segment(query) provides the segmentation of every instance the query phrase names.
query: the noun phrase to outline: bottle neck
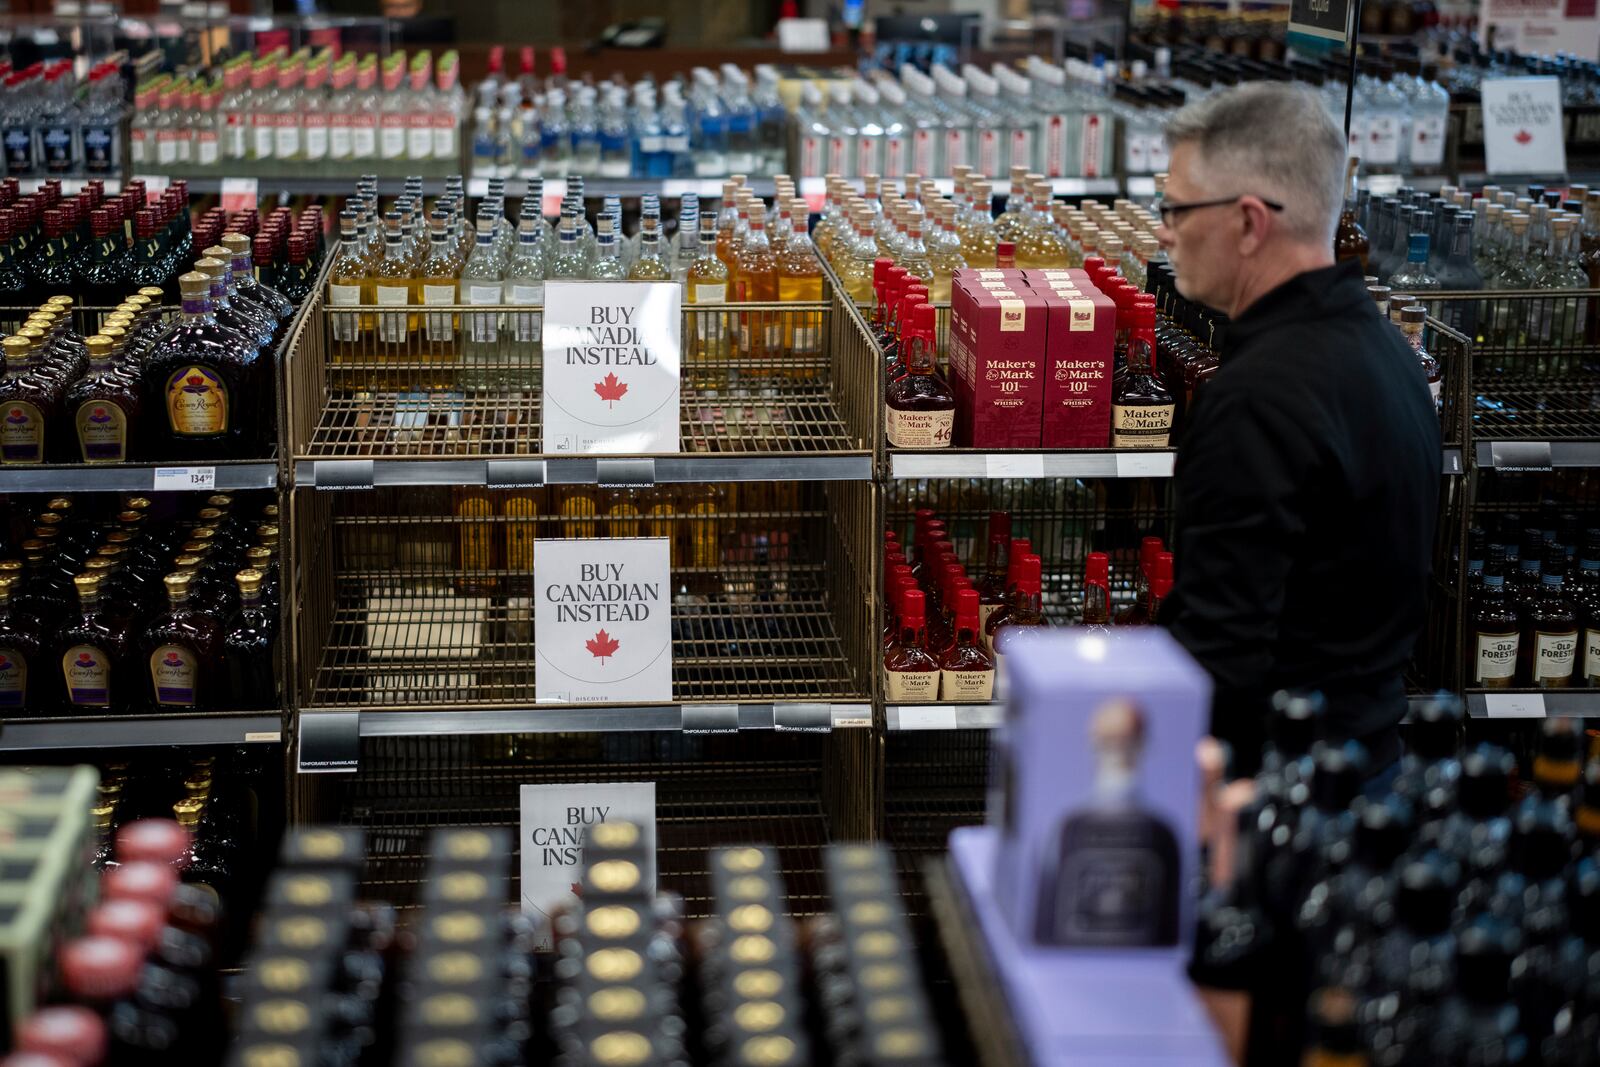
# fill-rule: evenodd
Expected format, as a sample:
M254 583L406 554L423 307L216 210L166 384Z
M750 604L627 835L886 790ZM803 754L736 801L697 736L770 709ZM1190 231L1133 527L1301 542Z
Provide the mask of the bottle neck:
M212 303L209 295L184 294L181 304L181 312L184 318L190 320L210 319L212 311Z
M900 644L906 649L921 649L925 647L926 641L925 619L920 616L910 616L902 618L900 626L901 636Z

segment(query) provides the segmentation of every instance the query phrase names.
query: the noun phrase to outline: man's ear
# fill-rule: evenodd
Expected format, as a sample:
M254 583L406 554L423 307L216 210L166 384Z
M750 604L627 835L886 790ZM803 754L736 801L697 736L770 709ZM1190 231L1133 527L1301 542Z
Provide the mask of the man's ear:
M1240 239L1240 251L1242 255L1252 255L1263 247L1269 239L1275 221L1270 210L1255 197L1247 196L1242 198L1238 206L1242 220L1242 231Z

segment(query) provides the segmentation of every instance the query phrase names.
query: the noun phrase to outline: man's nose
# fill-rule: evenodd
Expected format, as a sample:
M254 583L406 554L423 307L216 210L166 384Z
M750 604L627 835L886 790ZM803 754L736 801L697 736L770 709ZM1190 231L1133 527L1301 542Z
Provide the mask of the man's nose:
M1164 224L1159 224L1155 230L1155 236L1160 246L1164 249L1170 249L1175 243L1175 234Z

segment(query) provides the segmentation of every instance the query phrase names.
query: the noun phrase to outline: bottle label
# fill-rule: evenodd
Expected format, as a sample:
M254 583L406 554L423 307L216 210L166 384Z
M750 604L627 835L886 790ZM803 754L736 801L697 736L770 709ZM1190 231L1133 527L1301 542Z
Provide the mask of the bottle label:
M220 154L220 143L215 131L201 131L197 136L195 147L196 151L196 161L203 166L213 166L218 163Z
M1106 124L1101 115L1095 112L1089 112L1083 117L1081 147L1081 175L1086 178L1095 178L1100 176L1103 170L1102 163L1102 155L1105 142Z
M329 130L329 158L337 160L349 159L352 153L352 129L348 122L335 119Z
M109 686L111 674L110 658L101 650L90 646L80 645L71 647L63 654L62 661L63 676L70 703L75 706L109 707Z
M163 166L169 166L177 160L177 132L172 130L160 130L157 134L156 142L157 148L157 164Z
M885 138L883 166L881 173L883 177L895 178L903 177L906 172L906 144L904 136L890 135Z
M377 132L375 122L372 116L358 114L352 118L351 131L351 156L357 160L377 158Z
M951 701L973 701L986 702L992 699L994 680L994 670L941 670L940 699Z
M235 110L224 115L224 141L228 158L233 159L243 159L246 154L246 130L244 114Z
M360 339L360 314L330 314L330 328L334 341L353 342ZM360 285L329 284L327 305L331 307L344 306L355 306L360 304Z
M193 651L184 647L170 644L158 647L150 656L149 661L153 688L158 706L193 706L196 702L198 672L198 661Z
M968 163L968 146L967 131L960 128L954 128L946 131L945 137L946 171L957 165L964 165Z
M466 317L470 320L467 324L468 338L474 343L491 344L498 341L499 312L489 313L473 313ZM474 283L462 285L463 303L477 306L498 305L502 302L503 290L500 285L483 285Z
M978 634L980 642L987 649L992 649L992 642L987 631L988 618L1005 605L1001 604L988 604L979 602L979 617Z
M1010 165L1032 164L1034 135L1031 128L1019 127L1012 130L1010 138ZM989 173L1001 173L997 170Z
M1367 148L1366 162L1372 165L1393 165L1399 162L1401 139L1401 129L1399 117L1381 114L1369 116L1366 142Z
M796 324L791 327L789 347L792 353L813 355L820 351L820 326L811 315L806 315L804 324Z
M326 158L329 150L329 129L325 115L313 113L305 115L304 134L304 152L306 160L321 160Z
M936 700L941 671L916 672L909 672L889 670L886 674L887 699L896 702L915 702Z
M256 159L272 159L275 142L275 129L272 116L258 116L253 124L254 138L254 155Z
M433 133L428 115L424 113L419 115L415 115L407 130L407 155L410 160L426 160L431 158L433 146Z
M1585 673L1593 685L1594 679L1600 679L1600 630L1586 629L1585 634Z
M1174 405L1125 405L1113 404L1113 448L1167 448L1174 414Z
M912 173L927 175L934 173L933 163L935 140L932 131L928 129L918 129L913 136L912 145Z
M277 158L283 160L292 160L300 155L301 128L293 117L284 116L275 128L274 146Z
M46 125L40 127L40 136L43 147L43 161L47 172L53 174L66 174L72 171L76 163L74 150L75 128L68 126Z
M45 425L42 414L36 405L23 401L14 401L5 404L0 419L0 463L42 463L44 458Z
M1577 640L1577 632L1554 633L1536 633L1534 676L1535 684L1569 683L1575 667Z
M878 148L879 138L874 136L863 136L858 138L856 152L856 172L864 174L869 173L880 173L878 166Z
M393 119L386 116L381 124L380 135L380 159L398 159L403 157L406 149L406 133L403 116L397 116Z
M135 166L149 162L149 145L145 129L141 127L135 127L130 130L129 140L130 144L130 160Z
M727 299L727 288L725 283L709 284L695 283L693 287L693 296L691 302L696 304L715 303L725 303Z
M799 174L803 177L813 177L822 175L822 142L816 137L809 136L801 138L800 164Z
M31 125L6 126L0 136L3 138L7 170L14 174L30 174L34 167L34 153L33 130Z
M950 410L939 411L901 410L886 407L886 431L890 445L899 448L933 448L948 447L952 439L954 412Z
M1429 382L1429 388L1431 396L1437 409L1442 408L1442 378L1437 378Z
M451 111L442 109L434 114L432 125L432 157L441 160L456 160L459 155L455 117Z
M85 171L91 174L109 174L114 172L118 164L115 148L116 128L97 125L84 125L82 132Z
M108 401L89 401L80 405L76 413L76 429L83 461L87 463L108 462L123 462L126 458L127 423L125 414L119 405Z
M382 343L400 344L406 341L408 334L408 317L406 313L381 313L377 316L379 339ZM376 304L383 306L405 306L409 303L410 293L408 288L403 286L388 286L380 284L375 287Z
M999 131L985 127L978 135L977 169L987 175L998 174L1000 170L999 150L1001 142Z
M1427 115L1414 117L1410 150L1410 161L1413 166L1438 166L1444 160L1446 115Z
M842 174L855 173L849 165L848 154L849 143L845 138L838 136L829 137L827 148L827 166L826 173Z
M22 707L27 687L27 661L17 649L0 647L0 707L14 708Z
M200 365L188 365L171 374L166 385L167 410L171 432L179 436L209 436L224 433L229 429L228 390L214 370Z
M1065 177L1065 161L1068 154L1066 122L1061 114L1050 114L1044 119L1044 169L1046 178Z
M1509 686L1516 670L1519 639L1517 634L1481 634L1477 634L1474 682L1478 684L1493 687Z
M542 342L542 312L525 312L516 312L510 316L514 341L523 344L536 344ZM520 306L542 306L544 302L544 283L513 283L508 284L508 303Z
M454 340L454 315L450 313L435 312L425 315L425 326L427 339L431 342L446 343ZM437 285L423 284L422 289L423 305L440 306L449 306L456 302L456 286L452 284L448 285Z

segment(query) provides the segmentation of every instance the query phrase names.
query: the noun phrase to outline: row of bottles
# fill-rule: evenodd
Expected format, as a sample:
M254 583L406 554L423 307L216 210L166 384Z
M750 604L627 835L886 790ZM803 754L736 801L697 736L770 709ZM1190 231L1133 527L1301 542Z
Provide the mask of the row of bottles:
M639 232L630 238L622 233L620 201L609 197L592 222L586 215L582 178L572 178L555 228L544 216L541 179L533 179L513 223L508 217L502 180L491 180L488 194L471 214L459 178L429 206L418 184L381 214L375 186L363 184L340 216L341 242L330 270L328 296L334 362L419 361L436 366L427 385L432 388L523 389L537 387L542 347L542 312L546 280L620 280L678 282L688 307L746 301L818 303L822 300L822 270L807 233L807 210L787 178L779 178L769 226L767 205L749 192L742 175L725 182L720 213L701 212L697 196L686 194L679 206L677 232L666 234L658 197L645 196ZM787 357L797 365L788 377L813 377L822 345L816 316L757 314L753 316L691 316L685 342L691 359ZM427 310L431 307L510 308L504 311ZM339 311L359 306L408 309L401 311ZM751 373L767 379L775 373L765 368Z
M987 552L976 584L955 550L946 523L932 508L917 509L908 545L897 530L886 530L883 550L885 625L882 635L887 697L892 702L927 700L987 702L1003 690L1003 664L1007 649L1028 638L1028 630L1052 625L1044 609L1042 558L1030 538L1012 536L1012 517L1004 511L991 512L987 526ZM1173 557L1156 536L1141 541L1132 600L1114 610L1109 554L1095 551L1087 556L1077 624L1104 633L1108 627L1151 625L1174 584Z
M275 504L264 510L217 493L189 518L164 522L152 517L150 499L132 498L116 513L79 514L96 505L55 497L37 517L31 535L14 547L22 556L0 562L0 704L29 714L111 714L128 711L172 712L277 706L277 622L279 615L278 524Z
M1600 1022L1590 970L1600 958L1600 872L1594 859L1600 818L1600 765L1577 719L1548 719L1530 764L1493 743L1464 741L1461 703L1448 693L1414 708L1394 785L1378 793L1363 781L1375 768L1373 753L1325 728L1322 695L1280 693L1251 799L1237 814L1233 860L1205 894L1192 974L1205 985L1249 991L1254 997L1251 1056L1271 1063L1516 1064L1571 1067L1592 1063Z
M271 244L271 236L227 233L214 245L202 246L193 271L179 276L182 312L174 321L166 319L160 287L145 287L114 308L87 338L76 331L73 298L53 296L0 344L5 376L0 379L0 409L6 411L0 433L0 464L55 462L114 463L137 459L249 458L269 454L276 440L274 351L296 310L289 298L258 281L251 258L255 247ZM185 228L173 242L173 256L185 259L192 255L193 235ZM213 217L201 229L202 237L215 237L222 220ZM305 235L298 234L289 241L304 254Z
M769 65L758 65L752 75L732 64L722 64L717 72L703 66L659 82L652 75L631 83L624 80L568 81L563 52L554 49L549 78L535 75L533 48L521 48L521 72L514 78L505 73L503 49L492 49L488 76L478 85L472 117L471 172L474 177L560 177L579 173L607 178L659 178L722 177L734 174L773 176L784 169L788 114L778 92L779 72Z
M129 132L131 167L137 172L195 174L236 172L241 164L293 172L297 176L335 175L382 164L411 165L433 161L449 169L459 167L465 96L458 82L459 59L454 51L441 54L436 65L430 51L391 53L380 62L376 55L347 53L335 59L330 49L289 51L279 48L258 57L249 52L233 57L219 71L203 70L158 75L136 86Z
M81 80L75 76L73 61L65 59L14 69L10 60L0 60L0 144L4 144L4 175L17 178L62 177L116 178L122 171L122 124L126 110L120 64L110 61L89 65Z
M1466 552L1468 579L1468 685L1486 688L1532 687L1558 688L1600 685L1600 529L1585 530L1581 546L1556 540L1563 535L1576 542L1576 530L1509 529L1501 525L1491 539L1482 528L1471 528Z

